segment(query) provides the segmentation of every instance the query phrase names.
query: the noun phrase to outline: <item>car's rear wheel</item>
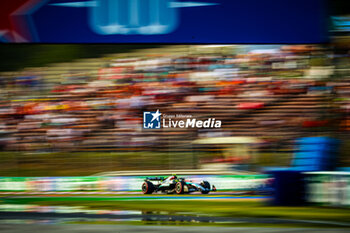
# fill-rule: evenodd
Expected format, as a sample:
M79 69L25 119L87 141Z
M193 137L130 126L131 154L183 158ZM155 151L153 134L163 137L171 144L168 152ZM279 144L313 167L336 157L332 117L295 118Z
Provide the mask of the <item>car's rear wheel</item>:
M207 181L203 181L201 184L201 186L205 188L207 190L201 190L201 193L204 194L208 194L210 191L210 183Z
M146 181L142 184L142 190L143 194L152 194L154 191L154 186L152 182Z
M185 183L186 182L180 181L176 183L175 188L175 192L178 194L182 194L184 193L184 189Z

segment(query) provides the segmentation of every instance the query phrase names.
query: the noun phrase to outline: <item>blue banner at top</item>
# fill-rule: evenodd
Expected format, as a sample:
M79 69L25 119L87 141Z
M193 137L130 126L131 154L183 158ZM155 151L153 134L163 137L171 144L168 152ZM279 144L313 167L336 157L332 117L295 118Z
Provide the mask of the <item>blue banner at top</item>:
M280 44L289 43L322 43L327 41L327 23L326 0L13 0L0 2L0 39L5 42L19 43L26 42L55 43L192 43L276 43Z

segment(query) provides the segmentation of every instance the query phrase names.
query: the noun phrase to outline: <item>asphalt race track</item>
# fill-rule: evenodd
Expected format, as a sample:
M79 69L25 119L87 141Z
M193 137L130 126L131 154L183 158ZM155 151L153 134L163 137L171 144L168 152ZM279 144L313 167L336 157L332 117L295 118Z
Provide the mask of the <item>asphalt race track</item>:
M0 224L0 232L5 233L13 233L34 232L57 233L67 232L72 233L155 233L153 232L160 233L207 233L211 232L230 233L239 233L243 232L250 233L298 233L302 232L307 233L345 233L349 232L349 229L332 229L310 228L258 228L254 227L250 228L242 227L202 227L190 226L192 227L184 226L153 226L155 225L148 226L120 225L99 225L91 224L87 225L79 224L60 224L56 225L42 224Z
M324 221L301 220L266 218L248 218L250 217L239 218L211 216L195 216L181 215L159 214L146 213L106 214L97 214L75 213L64 213L20 212L8 212L0 211L0 220L30 220L39 223L45 222L62 223L72 221L73 219L81 222L95 220L101 220L113 222L114 221L144 221L149 223L156 222L190 222L213 223L217 222L224 223L246 223L279 224L289 224L306 223L342 227L350 227L350 224L344 223Z
M17 210L0 210L0 232L5 233L40 232L50 233L67 232L78 233L82 232L86 233L95 232L101 233L108 232L118 233L125 232L135 232L139 233L144 232L189 232L193 233L220 232L224 233L228 232L233 233L239 232L256 233L267 233L282 232L291 233L303 231L306 233L338 233L349 232L350 224L338 222L336 222L266 218L240 217L226 217L199 215L194 216L174 214L160 214L140 211L104 212L94 214L89 212L85 213L80 211L76 212L42 212L32 209L28 211ZM248 196L228 195L225 193L217 193L209 195L196 194L182 195L159 195L155 194L147 195L139 194L99 195L87 194L83 195L73 194L62 194L60 195L51 194L31 195L0 195L0 200L6 201L7 198L15 199L28 198L41 198L54 200L56 198L81 199L85 198L92 201L115 199L122 201L145 200L171 200L175 201L180 200L233 200L263 200L270 197L256 196ZM268 224L268 226L278 224L285 224L290 227L245 227L251 224ZM304 228L293 228L294 224L310 224L310 227ZM229 224L217 226L213 225L205 226L197 225L200 224ZM235 227L235 224L242 224Z

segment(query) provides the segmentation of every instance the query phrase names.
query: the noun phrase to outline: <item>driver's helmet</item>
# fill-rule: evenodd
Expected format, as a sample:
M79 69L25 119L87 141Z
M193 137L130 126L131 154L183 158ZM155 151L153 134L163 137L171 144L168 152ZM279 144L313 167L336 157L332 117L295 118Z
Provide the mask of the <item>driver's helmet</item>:
M176 174L174 174L170 177L170 181L171 180L177 179L177 178Z

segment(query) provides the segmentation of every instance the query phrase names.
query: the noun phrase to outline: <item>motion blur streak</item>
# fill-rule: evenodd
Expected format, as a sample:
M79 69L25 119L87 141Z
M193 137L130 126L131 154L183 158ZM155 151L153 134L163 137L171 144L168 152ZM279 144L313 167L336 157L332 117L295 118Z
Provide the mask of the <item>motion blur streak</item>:
M126 54L116 54L94 59L88 59L33 68L26 68L20 71L1 73L1 94L0 117L2 159L0 174L13 176L87 175L108 170L147 169L174 169L197 168L209 166L223 167L232 166L239 168L246 166L256 170L258 166L282 166L289 165L295 151L295 138L314 136L335 136L347 142L349 127L348 54L344 51L333 53L326 47L310 45L262 45L178 46L173 45L154 49L142 49ZM185 128L171 128L156 130L142 130L142 112L158 110L168 115L189 114L199 120L214 118L222 122L221 128L207 129ZM241 137L241 142L230 145L193 144L193 140L214 137ZM349 163L345 147L340 156L341 163L346 167ZM242 137L256 137L256 143L251 143Z

